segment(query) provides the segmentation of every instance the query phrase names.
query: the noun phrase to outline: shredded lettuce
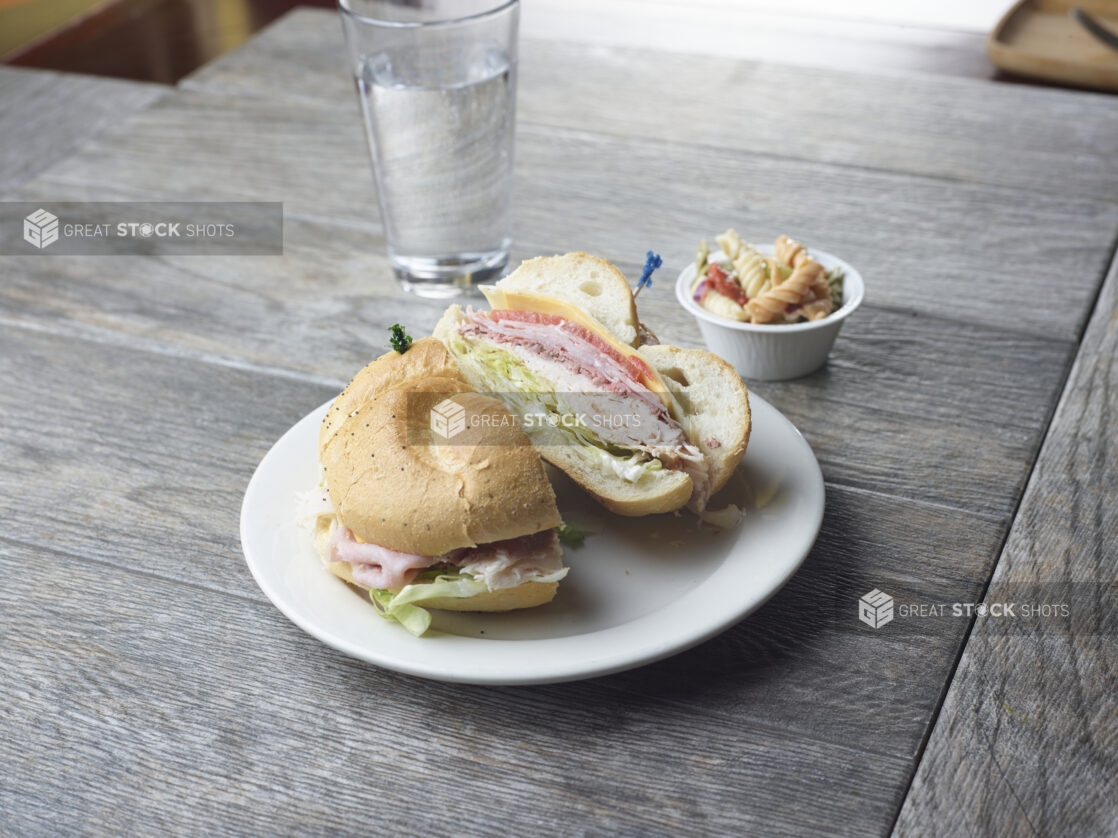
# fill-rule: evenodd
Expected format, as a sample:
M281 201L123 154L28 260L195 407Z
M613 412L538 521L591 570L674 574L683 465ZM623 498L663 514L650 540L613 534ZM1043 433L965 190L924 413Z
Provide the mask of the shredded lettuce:
M431 624L431 615L427 610L414 605L406 604L398 606L393 606L394 595L390 591L375 589L370 591L370 598L380 615L385 619L398 622L411 634L418 637L425 633Z
M456 332L448 339L448 345L460 364L467 363L489 391L500 394L513 412L523 416L544 411L555 416L569 415L578 411L567 407L562 393L527 367L519 358L504 349L484 341L468 342ZM614 474L629 482L637 482L647 475L663 469L660 459L648 459L645 453L612 445L604 441L588 426L559 423L528 429L536 444L571 444L577 454L605 472Z
M458 332L454 332L448 342L452 352L459 360L470 359L479 377L483 378L488 389L492 392L515 396L511 389L545 397L540 400L527 398L522 401L522 405L536 410L538 401L543 401L548 408L557 407L558 399L554 387L539 377L510 352L488 342L468 343Z
M419 573L413 582L396 593L382 589L369 590L370 599L382 617L399 623L414 636L421 636L429 629L432 620L430 612L421 604L429 600L446 597L467 598L492 590L483 579L467 573L458 573L438 568L432 568ZM552 572L532 571L522 580L546 583L561 581L570 569L563 567Z
M438 571L426 571L418 577L420 583L407 585L397 593L381 589L370 590L370 598L383 618L398 622L413 635L420 636L426 632L431 622L430 612L416 604L428 600L445 597L465 598L488 591L484 582L477 580L466 574L449 574Z
M408 585L396 594L392 601L394 607L398 607L437 598L449 597L454 598L465 598L486 592L488 589L484 582L473 578L468 574L447 574L437 576L433 581Z
M612 471L622 478L630 482L637 482L646 474L656 472L662 469L662 462L658 459L646 460L642 452L636 452L624 459L600 450L601 460L600 464L605 472Z

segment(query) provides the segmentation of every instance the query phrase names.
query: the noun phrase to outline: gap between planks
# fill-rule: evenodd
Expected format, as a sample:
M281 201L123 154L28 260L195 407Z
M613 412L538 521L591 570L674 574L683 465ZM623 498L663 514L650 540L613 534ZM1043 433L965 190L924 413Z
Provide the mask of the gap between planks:
M1015 522L1035 475L1035 471L1052 430L1052 424L1057 410L1064 400L1071 372L1081 352L1082 343L1088 327L1094 317L1107 280L1113 274L1118 274L1118 234L1111 245L1108 267L1096 288L1078 337L1076 354L1068 361L1064 371L1058 396L1050 406L1043 433L1032 458L1022 490L1016 501L981 591L979 602L985 601L997 569L1005 558L1005 550ZM924 758L931 737L938 723L946 699L968 646L978 618L973 615L969 620L957 652L913 761L913 768L894 816L888 834L895 834L902 812L911 792L918 769ZM1004 772L992 753L992 759L1004 776ZM1016 798L1016 794L1007 780L1007 784Z

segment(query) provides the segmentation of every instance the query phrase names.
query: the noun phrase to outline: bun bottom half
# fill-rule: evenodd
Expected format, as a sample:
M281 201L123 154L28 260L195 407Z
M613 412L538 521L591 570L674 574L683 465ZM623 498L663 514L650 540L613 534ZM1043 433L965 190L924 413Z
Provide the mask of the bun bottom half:
M664 469L645 476L635 483L614 474L610 474L583 458L572 445L541 445L536 448L543 458L564 472L585 491L611 512L626 517L639 517L652 514L672 512L686 505L692 494L693 482L684 471Z

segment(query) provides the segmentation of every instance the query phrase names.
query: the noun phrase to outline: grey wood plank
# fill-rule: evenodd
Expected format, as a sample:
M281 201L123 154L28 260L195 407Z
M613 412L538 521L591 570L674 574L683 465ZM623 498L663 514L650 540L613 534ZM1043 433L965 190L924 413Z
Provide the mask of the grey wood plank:
M283 430L338 391L336 387L162 355L81 341L70 343L50 335L7 326L0 335L4 426L0 480L6 488L0 506L8 522L20 521L24 539L43 547L64 547L94 559L162 572L166 577L240 592L248 586L237 540L240 498L255 466ZM49 526L44 526L43 510L50 510ZM26 499L33 491L38 500L30 505Z
M853 600L877 585L905 599L975 597L986 577L1005 515L1018 494L1115 228L1111 204L969 186L786 161L740 164L735 149L696 153L670 142L622 140L530 125L520 151L541 160L521 176L523 248L546 251L588 241L631 269L653 233L681 249L721 220L734 206L762 230L774 220L850 240L868 256L901 242L949 265L948 286L915 257L886 256L886 295L848 326L830 368L805 382L761 388L809 434L832 482L826 536L794 583L750 621L686 656L603 682L527 691L471 690L430 685L353 664L303 637L260 599L239 558L234 517L245 479L273 438L373 353L389 312L434 319L438 310L390 296L375 219L358 197L352 166L302 160L333 118L329 101L316 109L195 93L187 109L217 129L203 137L175 107L133 121L184 159L185 173L129 142L129 127L90 150L90 159L31 187L103 190L96 164L125 181L116 195L294 195L298 215L333 217L336 223L298 225L283 260L21 260L4 284L0 411L13 418L41 405L33 420L6 419L0 476L6 487L0 532L26 543L10 545L2 631L14 652L3 683L32 684L0 710L20 778L0 792L16 833L53 826L108 832L131 810L137 822L258 832L368 827L370 784L381 792L388 827L407 832L414 796L433 779L443 802L434 828L493 829L489 819L462 804L498 786L502 828L542 826L517 805L541 792L552 800L543 828L560 831L564 812L591 828L624 834L801 833L887 831L961 637L960 624L932 625L924 635L875 633L853 621ZM995 264L977 315L924 307L928 286L972 291L984 257ZM639 185L642 171L657 165L701 178L684 206ZM1014 290L1030 294L1070 274L1055 324L1028 306L1005 306ZM715 174L728 165L734 183L751 176L768 187L756 206L737 194L706 208ZM404 767L420 718L461 723ZM838 223L816 220L782 193L790 184L803 198L833 197ZM116 792L71 781L106 769L107 742L117 745ZM964 252L928 218L956 213L956 231L981 228ZM835 481L986 511L978 515L836 486ZM667 296L646 304L683 343L692 324L677 322ZM350 136L325 148L365 167L364 148ZM889 190L906 193L898 206L847 218ZM62 715L35 711L43 695L61 698ZM284 751L312 755L295 766L276 763ZM540 707L556 713L554 728L539 732ZM151 795L152 780L169 785L171 802ZM223 132L239 152L221 164ZM76 789L80 805L57 816ZM257 697L245 722L243 695ZM1038 230L1061 242L1044 249Z
M941 24L905 26L896 21L881 23L840 19L830 15L810 23L793 9L783 15L734 8L738 4L714 3L705 8L692 4L608 3L535 0L521 9L520 39L530 57L538 43L566 42L594 48L596 57L615 50L636 49L738 60L765 61L837 71L888 73L900 71L988 79L998 72L985 56L985 25L976 25L972 31L942 28ZM318 9L297 9L255 36L249 51L210 62L179 83L185 86L215 86L260 91L260 78L245 69L263 54L302 64L314 73L341 72L347 60L341 48L340 25ZM294 90L281 90L282 95L307 96L309 76L304 72ZM642 16L641 26L633 26L633 17Z
M1068 615L1000 622L978 618L896 826L895 835L922 835L928 822L951 834L1112 836L1118 832L1118 760L1118 648L1118 589L1115 582L1114 552L1118 528L1118 326L1118 264L1104 287L984 601L1065 604Z
M593 125L595 130L627 137L651 136L666 140L971 182L1013 187L1024 190L1114 200L1118 192L1118 113L1108 95L993 84L987 81L902 74L862 74L822 71L771 63L735 63L633 50L596 59L594 50L546 44L533 53L538 61L524 61L523 119L528 122L558 126ZM531 95L545 84L556 90L552 96ZM630 102L649 102L645 108L623 107ZM579 67L559 76L560 67Z
M1074 347L1070 343L1033 338L1023 334L868 306L846 323L827 368L801 381L756 385L807 435L830 481L1000 516L1013 510ZM366 230L306 221L288 221L286 256L246 260L242 257L183 257L154 260L117 257L90 259L29 258L0 260L11 268L0 292L0 317L6 321L151 350L301 374L319 382L339 383L384 350L388 325L401 321L416 335L428 334L446 306L409 299L395 289L377 239ZM664 340L687 346L702 346L694 321L680 314L665 280L641 295L642 317ZM32 377L9 389L10 399L35 398L40 380ZM74 375L62 365L55 374L64 388ZM636 264L623 265L632 277L638 274Z
M651 248L665 254L664 279L670 281L692 258L697 243L733 226L750 241L768 242L786 231L808 244L843 257L864 275L869 301L886 306L1060 338L1078 337L1090 302L1105 271L1118 226L1114 205L1053 196L1022 196L1018 191L771 158L644 140L628 140L556 130L521 132L517 166L521 181L517 196L520 244L531 249L584 249L614 259L631 259Z
M1103 274L1118 225L1118 205L1055 195L1023 195L1018 191L665 143L524 126L519 132L513 235L524 253L585 249L615 260L634 260L651 247L666 256L665 277L689 263L699 237L710 237L733 224L750 240L767 241L787 231L860 267L872 302L1065 339L1078 338L1088 305ZM355 112L285 101L185 92L151 107L23 191L26 195L59 200L81 194L154 199L283 201L287 216L328 218L378 231L379 219L366 146Z
M1118 194L1118 112L1106 95L904 73L863 74L588 44L526 39L520 50L521 84L518 106L521 123L569 127L581 126L626 137L645 137L974 182L1110 200ZM337 16L325 10L301 10L285 17L243 49L218 60L182 82L185 87L272 97L276 95L355 108Z
M724 714L728 724L742 718L855 746L867 752L900 755L915 760L941 696L933 689L949 676L966 622L950 620L904 625L902 620L877 632L857 620L857 601L874 587L889 592L898 606L929 601L973 601L982 586L981 572L991 566L990 543L999 544L1005 523L940 508L828 485L826 516L817 545L797 574L772 600L738 627L715 638L697 650L609 679L634 702L649 694L670 698L690 713L701 715Z
M0 191L6 191L30 179L80 148L85 142L166 94L167 88L152 84L0 66L0 154Z
M899 70L988 78L997 72L984 53L985 32L996 22L988 7L976 16L958 16L956 6L945 16L927 16L927 7L889 5L888 13L865 4L828 4L825 9L794 2L775 6L759 0L693 0L685 4L652 0L536 0L521 7L521 38L533 40L572 41L605 47L666 51L737 59L764 60L830 69L887 72Z
M174 834L277 834L662 835L764 834L783 836L840 832L852 835L880 833L890 817L904 761L689 712L651 693L639 702L623 702L600 682L525 689L482 689L423 682L350 661L292 628L277 611L254 602L75 559L64 553L0 544L4 642L0 654L5 782L0 787L0 826L6 834L113 834L156 831Z
M284 202L286 215L327 216L380 228L369 155L359 119L347 110L346 118L330 109L282 99L262 100L245 97L221 97L182 91L154 105L84 150L79 164L64 164L51 172L51 181L57 188L70 185L106 187L121 200L142 198L208 201L255 200Z
M269 609L242 561L237 535L241 497L251 472L270 445L295 421L337 389L220 365L8 327L0 336L0 370L6 385L0 397L4 431L0 438L0 533L35 550L58 550L104 564L107 574L123 568L246 599ZM875 736L857 747L910 761L922 739L966 625L946 622L923 633L877 635L855 619L857 598L877 586L899 597L975 598L1003 534L1005 520L831 485L823 535L794 582L748 622L680 659L611 680L612 687L633 699L653 692L675 701L686 714L723 715L726 726L749 722L845 746L869 728ZM909 778L897 775L896 806Z

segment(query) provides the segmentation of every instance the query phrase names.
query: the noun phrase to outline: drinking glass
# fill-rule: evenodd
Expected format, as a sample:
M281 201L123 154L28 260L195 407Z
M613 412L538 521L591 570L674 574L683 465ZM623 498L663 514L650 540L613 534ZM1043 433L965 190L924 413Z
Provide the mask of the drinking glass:
M390 263L403 289L427 297L450 297L471 291L476 283L498 277L507 263L510 241L519 10L518 0L339 0L342 22L365 122Z

